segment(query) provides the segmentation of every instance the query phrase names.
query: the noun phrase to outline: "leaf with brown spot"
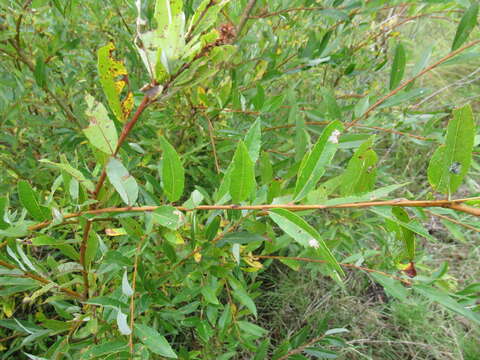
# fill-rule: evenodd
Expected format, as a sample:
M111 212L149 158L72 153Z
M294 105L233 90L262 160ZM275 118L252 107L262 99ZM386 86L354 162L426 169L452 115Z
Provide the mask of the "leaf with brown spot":
M121 94L128 82L127 71L123 63L113 58L112 54L115 49L114 44L110 42L108 45L101 47L98 51L98 69L101 83L111 109L114 114L119 121L124 122L126 121L133 107L133 95L131 91L128 91L125 99L121 102Z

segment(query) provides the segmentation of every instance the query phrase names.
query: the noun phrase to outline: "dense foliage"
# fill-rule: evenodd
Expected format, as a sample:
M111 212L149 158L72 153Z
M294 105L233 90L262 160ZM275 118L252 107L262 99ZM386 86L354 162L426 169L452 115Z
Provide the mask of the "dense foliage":
M383 296L411 309L432 303L464 322L465 333L480 335L480 267L455 279L449 268L460 265L437 260L431 245L452 241L475 252L479 249L480 187L479 143L475 114L480 110L478 5L477 1L293 0L168 0L146 1L12 0L0 4L0 165L0 346L2 359L265 359L362 358L350 341L351 324L332 321L336 314L326 314L323 322L310 321L286 333L272 327L273 296L264 296L284 272L304 271L348 295L352 272L381 285ZM431 221L442 221L442 230L432 228Z

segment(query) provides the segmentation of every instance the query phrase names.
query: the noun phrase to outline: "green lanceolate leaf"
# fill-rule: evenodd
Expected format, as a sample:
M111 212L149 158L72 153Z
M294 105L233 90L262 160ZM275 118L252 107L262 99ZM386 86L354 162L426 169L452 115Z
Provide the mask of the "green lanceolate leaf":
M162 206L153 211L152 215L154 222L173 230L176 230L180 225L182 216L181 212L174 207L170 206Z
M176 354L166 339L155 329L146 325L136 323L134 333L147 348L155 354L165 357L170 358L178 358Z
M28 182L24 180L18 182L17 188L19 199L22 205L33 218L38 221L43 221L48 219L51 217L48 208L40 205L38 196L36 192L32 188Z
M311 152L306 154L302 162L302 166L300 167L295 188L295 201L298 201L307 196L310 191L314 189L318 181L324 173L326 166L330 164L338 147L338 138L343 129L343 125L340 122L336 121L326 127Z
M183 195L185 176L184 169L178 154L171 144L163 137L160 137L160 144L163 150L162 167L162 178L163 188L168 199L172 202L176 201Z
M128 171L118 159L112 157L107 164L106 169L107 175L110 182L118 193L122 199L127 205L132 206L136 201L138 197L138 186L136 180L130 175Z
M392 227L395 231L398 239L402 241L405 246L406 252L410 261L413 261L415 256L415 250L416 246L415 237L415 233L411 230L407 228L396 223L392 223ZM410 223L410 219L408 213L402 208L398 207L394 207L392 210L392 214L399 220L405 223Z
M261 145L261 122L258 118L251 126L245 137L245 146L247 147L249 156L253 163L256 163L259 157Z
M428 178L433 189L439 192L447 194L453 194L461 184L470 167L472 159L472 153L475 134L475 125L472 110L469 104L453 111L453 117L449 122L447 132L445 145L441 145L435 152L432 157L428 169Z
M306 248L311 247L317 249L319 255L325 259L338 273L343 275L343 271L335 258L327 246L318 232L302 218L294 213L284 209L271 209L269 213L270 218L286 233L300 244Z
M413 289L430 300L436 302L450 310L459 314L463 316L472 321L478 325L480 325L480 314L472 311L465 307L461 304L456 301L445 292L439 289L430 287L424 285L418 284L420 285L414 285Z
M479 9L479 5L478 1L472 1L471 6L467 9L462 18L456 32L452 46L452 51L458 49L467 39L469 35L474 28L477 22L477 18Z
M65 161L67 161L65 156L62 156L62 161L66 163L55 163L45 159L41 159L40 162L44 163L64 171L70 175L75 179L89 191L93 192L95 187L92 181L86 179L84 175L78 170L74 168Z
M109 43L109 44L100 48L97 53L98 59L97 65L102 87L111 109L113 113L120 122L125 122L133 106L133 92L128 92L124 100L120 101L120 95L127 83L126 78L128 74L125 65L121 62L114 59L112 53L115 49L114 43Z
M117 132L113 121L108 117L108 113L103 104L97 102L88 94L85 99L88 107L86 113L89 119L89 126L83 130L84 133L92 146L107 154L113 154L116 148L118 140Z
M376 177L376 167L375 167L378 158L372 147L374 136L373 136L361 145L354 154L348 164L345 172L342 176L341 192L343 196L356 195L372 190Z
M400 42L395 49L395 54L391 70L390 77L390 90L395 89L400 83L404 75L406 60L405 51L403 46Z
M238 203L247 199L252 192L255 186L255 177L254 164L250 157L246 146L243 141L239 141L238 145L232 161L233 165L230 182L230 194L234 203Z

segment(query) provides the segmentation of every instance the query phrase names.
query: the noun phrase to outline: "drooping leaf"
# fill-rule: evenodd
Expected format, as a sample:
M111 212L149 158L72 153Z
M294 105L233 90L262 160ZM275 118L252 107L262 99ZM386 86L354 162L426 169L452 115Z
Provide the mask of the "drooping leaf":
M85 99L87 104L86 114L89 118L89 126L83 130L84 133L92 146L107 154L113 154L116 148L118 140L117 132L113 121L108 117L108 113L103 104L97 102L88 94Z
M229 283L232 288L232 293L234 298L247 308L256 318L257 316L257 309L255 303L251 297L247 292L240 282L235 279L231 278L229 278Z
M347 168L342 176L342 183L340 187L342 195L346 196L351 195L357 195L372 190L376 179L376 165L378 157L372 147L373 145L374 135L357 149L347 165Z
M324 130L311 152L306 154L302 162L302 166L300 167L295 188L295 201L303 199L310 191L314 189L321 176L325 173L326 167L331 162L338 147L338 138L343 130L343 126L340 122L336 121L328 125Z
M146 325L140 324L135 324L135 334L146 347L155 354L169 358L177 358L176 354L166 339L158 331L153 328Z
M182 196L184 188L184 181L185 175L182 163L178 154L171 144L162 136L160 139L160 144L163 150L162 165L162 178L163 188L168 198L171 202L175 202Z
M119 309L118 308L116 320L119 330L122 335L130 335L132 331L127 323L127 318L129 317L125 314Z
M408 303L408 295L409 295L408 291L403 284L402 285L399 281L378 273L371 273L370 275L378 282L382 285L387 293L392 296L399 299L404 303Z
M121 62L114 59L112 54L115 49L115 45L111 42L110 43L100 48L97 53L98 59L97 65L102 87L111 109L113 113L120 122L125 122L133 107L133 93L129 91L122 102L120 98L120 95L127 83L127 79L126 78L128 74L125 65Z
M415 237L415 233L410 229L403 226L398 223L394 222L389 222L390 228L396 233L397 239L403 242L409 260L413 261L415 254L416 244ZM402 208L398 207L394 207L392 210L392 214L399 220L404 223L410 223L410 218L407 212Z
M406 61L405 51L403 45L400 43L398 43L395 49L395 53L393 62L390 75L390 90L395 89L400 83L403 78L405 69Z
M465 12L457 28L451 50L454 51L458 49L467 39L469 35L474 28L477 23L477 18L479 10L479 5L478 1L472 1L470 6Z
M342 269L318 232L302 218L294 213L284 209L273 209L268 212L270 217L282 230L305 248L316 248L319 255L329 263L333 269L334 269L340 274L344 274Z
M33 218L38 221L43 221L51 218L50 211L49 213L48 208L41 206L39 202L39 198L38 194L34 191L28 182L24 180L18 182L17 188L19 199L22 205Z
M419 235L433 242L437 242L437 240L432 236L429 233L419 222L415 221L405 222L393 215L391 209L386 207L378 207L374 208L370 208L369 210L374 213L382 217L398 224L398 225L410 230Z
M233 165L232 173L230 183L230 194L234 203L239 203L249 197L255 186L255 177L254 164L250 157L247 149L243 141L239 141L238 145L232 161Z
M134 292L128 280L128 273L126 268L125 270L122 279L122 292L125 296L130 297L134 294Z
M122 199L127 205L132 206L136 201L138 197L138 186L136 180L130 175L128 171L118 159L112 157L107 164L106 169L107 175L110 182L118 193Z
M453 118L449 121L445 144L437 148L430 161L428 169L428 178L430 183L434 190L446 194L453 194L461 184L470 167L475 133L475 124L472 111L470 105L466 105L453 111Z

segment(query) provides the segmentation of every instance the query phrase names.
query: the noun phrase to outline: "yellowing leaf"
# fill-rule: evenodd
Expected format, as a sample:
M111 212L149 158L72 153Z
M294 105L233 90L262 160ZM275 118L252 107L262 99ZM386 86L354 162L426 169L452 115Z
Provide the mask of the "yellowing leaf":
M132 92L128 92L124 100L120 101L120 95L122 91L127 84L127 70L123 63L114 59L112 53L115 49L114 43L109 43L108 45L101 47L98 51L98 65L97 63L101 83L111 109L114 114L119 121L125 122L133 107L133 96Z

